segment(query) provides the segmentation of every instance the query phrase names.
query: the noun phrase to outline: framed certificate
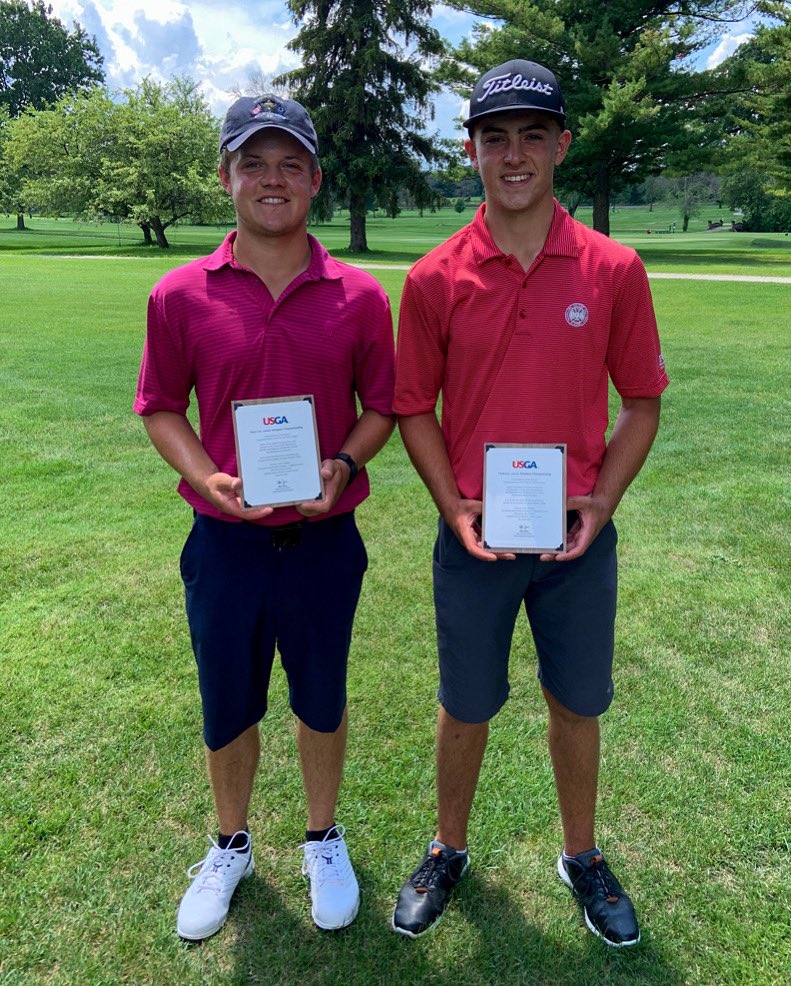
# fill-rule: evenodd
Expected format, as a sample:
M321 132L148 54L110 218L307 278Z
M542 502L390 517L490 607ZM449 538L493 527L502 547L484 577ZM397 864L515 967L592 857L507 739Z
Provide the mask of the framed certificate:
M268 506L276 507L323 499L324 488L320 470L320 458L314 401L312 394L291 397L255 400L234 400L231 405L239 476L242 482L241 498L245 508Z
M483 547L489 550L513 553L557 553L566 549L566 444L535 445L484 443L484 481L482 535Z

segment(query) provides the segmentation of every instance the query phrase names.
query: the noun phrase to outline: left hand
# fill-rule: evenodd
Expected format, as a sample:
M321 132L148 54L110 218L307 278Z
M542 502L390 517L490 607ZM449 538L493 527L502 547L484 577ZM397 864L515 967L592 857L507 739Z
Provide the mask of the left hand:
M578 517L567 534L567 546L565 551L555 554L543 554L538 557L542 561L568 561L581 557L599 534L614 512L610 506L603 498L592 495L584 496L568 497L567 511L577 511Z
M296 506L297 511L307 517L320 515L329 512L335 505L348 484L350 473L349 465L338 459L327 459L322 462L321 469L321 475L324 481L324 500L304 502Z

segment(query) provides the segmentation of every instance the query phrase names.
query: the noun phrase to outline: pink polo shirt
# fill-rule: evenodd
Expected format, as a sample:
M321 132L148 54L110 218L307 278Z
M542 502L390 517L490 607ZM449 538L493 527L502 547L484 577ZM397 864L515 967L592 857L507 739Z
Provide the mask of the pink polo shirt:
M476 500L482 496L483 442L520 443L568 443L568 495L587 495L593 490L605 451L605 435L608 424L608 376L622 397L657 397L668 386L647 277L636 252L579 224L556 201L554 217L543 248L526 273L514 256L504 255L496 246L484 222L485 203L472 222L415 264L408 275L401 303L398 340L395 411L402 416L432 412L442 391L442 429L460 495Z
M170 272L155 287L149 299L147 331L134 408L142 416L165 410L185 414L193 388L198 406L201 442L221 472L238 475L230 401L314 394L321 458L329 458L339 451L358 419L357 397L362 408L392 415L394 343L389 300L379 283L367 273L331 258L316 239L310 236L312 262L275 301L259 277L236 262L231 249L236 233L232 231L214 253ZM354 482L348 486L331 512L320 519L353 510L369 493L368 476L363 468ZM199 512L228 522L240 522L216 509L182 479L177 490ZM258 523L278 525L303 519L294 507L283 507Z

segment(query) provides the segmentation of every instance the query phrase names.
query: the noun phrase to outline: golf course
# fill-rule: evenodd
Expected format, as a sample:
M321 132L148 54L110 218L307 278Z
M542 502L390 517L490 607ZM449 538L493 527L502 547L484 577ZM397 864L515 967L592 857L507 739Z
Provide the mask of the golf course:
M356 513L370 555L349 663L349 745L338 820L344 824L363 899L356 922L338 934L314 927L301 862L304 802L285 676L275 664L250 821L256 873L238 887L225 929L199 946L175 936L175 910L187 885L186 866L201 859L217 824L204 766L199 699L177 561L193 515L175 491L177 477L155 452L132 405L144 337L147 294L168 269L213 251L228 227L174 227L169 251L145 246L136 226L32 218L17 232L15 216L0 217L0 433L3 495L0 504L0 660L6 724L0 736L0 986L132 984L314 986L512 986L781 986L791 981L789 806L791 422L791 235L745 233L705 230L719 210L694 218L687 233L670 231L678 212L643 206L612 211L610 235L638 250L648 270L669 377L659 433L646 464L617 511L620 575L613 706L603 718L598 831L601 845L637 906L644 937L634 949L611 949L591 935L554 866L562 842L533 643L522 615L512 644L510 701L494 721L472 817L471 867L437 931L415 942L392 933L389 919L397 892L435 831L434 742L437 679L431 560L437 512L396 434L369 467L373 493ZM348 255L349 214L309 229L335 256L369 268L388 292L395 318L407 268L474 216L467 210L368 216L369 254Z

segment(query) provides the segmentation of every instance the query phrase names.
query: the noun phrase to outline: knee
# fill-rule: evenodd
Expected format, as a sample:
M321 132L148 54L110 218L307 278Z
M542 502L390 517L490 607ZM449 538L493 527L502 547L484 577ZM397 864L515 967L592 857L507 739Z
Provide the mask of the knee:
M576 727L598 720L598 716L587 716L578 714L565 706L547 689L543 688L542 690L547 704L550 716L554 723L565 726L572 727Z

